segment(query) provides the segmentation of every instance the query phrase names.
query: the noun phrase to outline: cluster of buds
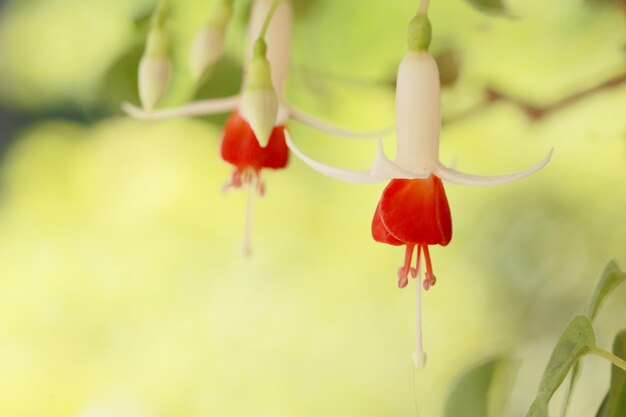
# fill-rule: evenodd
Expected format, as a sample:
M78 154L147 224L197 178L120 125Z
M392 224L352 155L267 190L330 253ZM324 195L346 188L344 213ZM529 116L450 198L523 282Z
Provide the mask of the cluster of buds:
M409 276L417 280L417 342L414 360L417 367L424 366L426 359L422 344L421 315L421 291L430 289L436 282L429 249L433 245L446 246L452 239L451 213L443 183L483 186L503 184L518 180L539 171L549 162L552 152L534 166L518 173L492 176L466 174L445 166L439 160L439 144L441 125L439 72L436 61L429 52L431 37L431 24L427 14L429 0L422 0L417 14L408 24L408 49L399 66L396 87L396 118L397 150L395 160L389 159L384 152L382 140L378 140L378 151L370 170L351 171L323 164L307 156L295 145L285 125L292 119L337 136L366 138L384 136L386 131L369 133L353 132L339 128L298 110L284 100L283 91L288 72L293 14L289 0L255 0L249 27L249 38L243 92L232 97L193 102L181 107L150 112L157 94L150 96L152 106L147 106L142 96L145 111L126 103L123 107L127 113L136 118L154 120L228 112L232 112L225 126L221 146L221 157L235 168L228 188L255 184L260 195L266 190L260 177L262 169L281 169L286 167L290 150L312 168L334 178L355 183L388 182L374 211L371 227L372 236L375 241L395 246L405 246L404 262L397 271L398 287L408 286ZM198 32L192 55L192 67L199 78L222 52L225 23L230 15L232 3L224 0L215 24ZM245 253L250 251L248 220L244 245ZM422 259L425 265L424 280L421 279ZM414 252L417 261L411 267Z

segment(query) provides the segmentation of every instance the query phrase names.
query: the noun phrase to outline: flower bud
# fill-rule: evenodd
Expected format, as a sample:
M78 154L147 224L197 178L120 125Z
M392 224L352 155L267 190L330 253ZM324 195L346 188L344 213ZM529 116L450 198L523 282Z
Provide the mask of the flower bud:
M149 33L144 53L140 61L138 73L138 82L140 99L145 110L150 111L156 106L164 95L168 87L171 70L171 66L169 58L167 54L167 36L162 28L155 27Z
M195 36L192 46L190 64L193 76L196 80L200 80L207 70L217 62L221 58L224 49L225 37L223 29L210 25L200 29Z
M202 28L197 32L192 45L190 63L192 74L197 81L201 79L205 72L219 60L223 54L225 41L225 31L232 14L233 0L222 0L215 10L208 24Z
M407 38L409 49L413 51L427 51L431 42L431 36L432 30L430 22L427 15L418 13L409 23Z
M279 106L278 97L272 83L270 64L265 55L266 51L266 43L260 38L255 45L255 49L254 56L249 64L247 77L242 99L242 106L243 115L250 125L259 143L262 147L266 146L277 119Z

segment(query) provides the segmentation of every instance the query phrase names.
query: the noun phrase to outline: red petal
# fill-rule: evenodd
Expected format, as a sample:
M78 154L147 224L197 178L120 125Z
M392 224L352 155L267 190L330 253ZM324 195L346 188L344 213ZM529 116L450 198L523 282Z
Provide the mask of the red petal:
M231 114L225 125L221 146L221 154L223 159L241 169L251 168L257 171L263 168L282 168L287 165L289 152L286 144L283 130L284 126L275 127L272 132L268 143L265 148L261 147L251 128L245 119L236 111Z
M391 181L383 192L379 205L380 217L386 231L399 241L406 243L412 243L426 245L438 244L444 246L448 244L452 236L452 227L449 207L442 182L438 177L432 175L426 179L395 179Z
M274 128L272 132L267 145L263 150L264 157L262 163L263 168L267 168L278 169L283 168L288 164L289 150L285 138L284 131L285 127L282 125Z
M392 236L387 230L384 225L382 221L380 210L380 202L377 206L372 222L371 231L373 237L375 241L392 245L398 246L404 244L402 242Z

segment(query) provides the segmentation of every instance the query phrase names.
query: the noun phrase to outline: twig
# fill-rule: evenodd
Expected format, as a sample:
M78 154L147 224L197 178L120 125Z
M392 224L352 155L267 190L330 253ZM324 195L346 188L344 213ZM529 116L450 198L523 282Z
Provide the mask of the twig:
M446 126L476 115L497 103L504 102L511 104L519 108L530 119L534 121L538 121L545 118L550 115L571 106L599 93L615 88L626 83L626 72L587 89L579 91L546 105L538 105L520 98L511 96L501 91L489 87L485 89L484 99L473 107L452 117L444 118L443 124Z

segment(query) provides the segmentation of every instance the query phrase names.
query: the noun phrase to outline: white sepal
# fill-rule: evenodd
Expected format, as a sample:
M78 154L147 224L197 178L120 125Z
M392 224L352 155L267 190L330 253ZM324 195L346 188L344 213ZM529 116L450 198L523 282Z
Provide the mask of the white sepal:
M411 173L400 168L386 156L382 145L382 141L379 140L377 153L371 169L366 171L357 171L341 169L323 164L309 157L296 147L291 138L289 132L285 129L285 136L286 142L291 151L297 156L306 164L317 171L333 178L348 182L365 184L388 181L395 178L407 178L411 179L420 178L427 178L430 174L430 172Z
M326 122L322 120L305 113L290 105L289 108L289 112L292 119L307 125L315 129L328 134L353 139L370 139L383 137L388 135L393 132L393 128L388 128L383 130L371 132L358 132L345 129Z
M147 111L151 111L158 103L164 95L168 88L171 69L169 59L165 56L144 55L140 61L138 74L139 94L143 108Z
M200 80L207 70L215 64L221 57L223 53L225 40L224 31L219 28L211 26L207 26L200 29L197 33L193 41L190 59L190 65L193 77L197 80Z
M551 158L553 152L552 148L544 159L534 166L526 170L517 173L491 176L484 176L467 174L448 168L440 164L434 171L435 174L444 181L454 184L478 186L491 186L509 183L526 177L540 170L547 165Z
M142 120L161 120L184 117L189 117L225 113L236 109L240 102L240 95L216 99L211 99L193 102L180 107L148 112L127 102L122 104L122 108L125 113L134 118Z
M270 136L276 124L277 120L279 103L278 98L274 89L268 89L246 88L243 93L242 100L242 115L250 125L260 145L264 148L269 141Z

